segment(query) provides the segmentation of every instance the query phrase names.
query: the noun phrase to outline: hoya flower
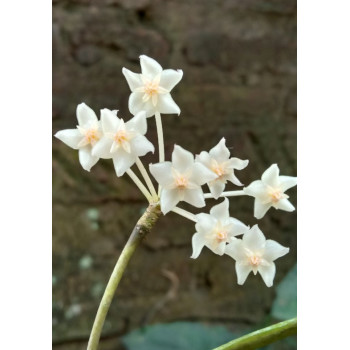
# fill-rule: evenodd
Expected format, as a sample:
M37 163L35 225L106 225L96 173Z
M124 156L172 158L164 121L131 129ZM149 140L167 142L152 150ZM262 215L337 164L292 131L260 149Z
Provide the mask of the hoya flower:
M272 286L276 271L274 260L285 255L289 252L289 248L284 247L275 241L273 240L267 240L262 232L256 224L250 230L243 235L242 239L232 238L230 243L226 247L225 253L231 257L236 261L235 267L239 285L242 285L246 280L252 270L255 276L258 271L268 288Z
M152 143L148 141L144 135L147 130L147 124L145 114L145 112L140 112L134 117L126 123L117 117L117 111L111 111L107 109L103 109L101 112L101 125L103 133L103 137L97 142L92 151L93 155L104 159L108 159L112 158L117 176L122 176L136 161L138 157L143 156L149 152L154 152L154 147Z
M297 182L297 178L288 176L279 176L279 169L277 164L272 164L263 174L261 180L257 180L253 182L247 187L243 189L246 194L255 197L254 212L254 216L260 220L271 207L290 212L295 210L295 207L288 201L289 196L283 193L290 188L296 186Z
M199 163L194 161L194 155L176 144L172 156L172 162L168 161L150 165L150 172L162 187L160 201L162 213L165 214L172 210L180 201L184 201L196 207L201 207L205 206L204 194L201 186L207 182L213 180L217 175Z
M197 232L192 236L192 243L193 253L191 258L197 258L199 255L203 247L206 246L216 254L223 255L225 251L226 244L230 242L231 237L232 237L245 233L249 228L240 221L229 216L229 202L226 197L223 202L215 206L210 210L210 214L202 213L196 215L197 222L195 226Z
M78 121L78 125L76 129L69 129L58 131L54 136L72 148L79 150L79 161L83 168L88 171L96 164L100 157L92 155L92 149L94 146L100 139L102 135L100 127L100 123L94 111L84 103L80 103L77 107L76 113Z
M229 181L238 186L243 186L243 185L234 174L234 170L242 170L248 165L249 161L236 158L230 158L230 153L229 149L225 146L225 138L222 138L220 142L208 152L203 151L198 155L196 156L196 160L200 162L208 168L217 174L217 178L208 183L209 188L212 195L216 200L221 195L225 188L227 181Z
M179 82L182 78L183 74L182 70L177 70L169 69L163 70L160 64L153 59L142 54L140 57L141 70L141 74L134 73L124 67L122 71L132 92L129 99L129 110L134 115L142 110L146 110L146 116L149 117L153 116L157 112L164 114L180 114L180 109L171 97L170 92Z

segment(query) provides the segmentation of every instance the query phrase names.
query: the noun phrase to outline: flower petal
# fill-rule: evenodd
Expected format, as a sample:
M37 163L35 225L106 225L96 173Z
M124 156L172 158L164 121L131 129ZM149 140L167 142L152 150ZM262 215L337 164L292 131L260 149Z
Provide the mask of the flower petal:
M128 106L131 114L135 115L141 111L145 111L146 112L146 116L147 118L153 116L155 113L155 109L152 103L151 99L147 100L146 103L143 99L144 93L140 92L132 92L129 98Z
M273 164L263 173L261 179L264 184L267 185L274 187L277 187L279 182L279 169L277 165L278 164Z
M102 131L105 133L113 133L117 131L120 123L120 120L113 111L110 110L106 108L101 110L101 123Z
M229 200L226 198L224 198L224 199L221 203L216 205L211 208L210 213L212 215L218 220L223 221L229 218Z
M237 282L239 285L243 285L247 278L249 274L252 270L251 266L244 263L236 262L235 268L236 270L237 278Z
M192 205L198 208L204 207L205 206L205 202L203 192L201 188L197 188L199 189L188 189L184 190L184 196L183 200Z
M225 253L226 243L227 242L223 241L218 244L216 243L214 244L210 244L208 241L207 247L214 253L221 256Z
M230 156L230 152L226 146L225 143L226 142L225 138L222 138L218 144L209 151L209 155L219 162L224 162L228 160Z
M215 199L218 199L224 190L225 188L225 183L219 180L215 181L214 181L209 184L208 185L211 193Z
M167 161L167 162L158 163L149 165L149 169L151 173L158 183L162 186L166 188L172 185L174 181L171 170L172 166L171 162Z
M77 106L76 115L77 115L78 123L81 127L88 127L98 122L98 119L94 111L88 106L84 103L82 103Z
M158 96L158 100L157 105L156 107L159 113L164 114L175 114L180 115L181 111L179 107L175 102L169 93L164 93L166 94L159 94Z
M111 138L105 137L103 137L93 146L92 151L92 155L103 159L108 159L112 158L112 155L110 151L112 146L113 141Z
M161 73L163 69L159 63L153 59L145 55L141 55L140 57L140 61L142 73L144 75L148 77L146 78L152 79L156 76Z
M210 215L205 213L201 213L196 215L197 221L196 226L195 224L196 231L200 233L207 234L211 232L215 226L216 224L216 220Z
M256 198L254 204L254 217L258 219L260 219L264 217L264 216L271 206L271 204L269 203L265 203L261 202L258 198Z
M232 236L236 236L238 235L245 234L249 229L249 227L239 220L235 218L229 217L224 223L225 226L227 222L229 224L233 227L229 230L229 234Z
M211 166L211 158L208 152L204 151L202 151L198 156L197 154L195 159L196 161L201 163L208 168L212 167Z
M174 168L180 172L185 172L187 169L192 168L194 161L194 157L192 153L177 145L175 145L172 154L172 161Z
M146 116L146 112L144 111L139 111L134 117L128 121L125 125L128 130L131 130L141 134L141 135L145 135L147 131L147 125Z
M154 152L154 147L152 143L144 136L140 135L136 135L130 142L131 146L131 152L137 156L143 156L149 152L155 153Z
M275 204L275 208L278 209L283 210L289 212L291 212L295 210L295 208L292 204L288 199L281 199Z
M264 259L271 262L285 255L289 252L289 248L283 246L277 242L273 240L267 240L265 246Z
M190 177L190 181L197 184L201 186L217 178L217 174L210 170L202 164L198 162L194 162L192 169L192 172Z
M174 208L182 198L181 192L175 189L167 189L163 188L161 195L160 203L161 205L161 210L165 216L165 214L166 214Z
M182 78L183 74L183 71L181 70L165 69L161 74L161 76L159 86L163 87L164 88L170 92L179 82Z
M202 250L205 244L205 240L204 236L198 233L195 233L192 237L192 246L193 252L191 256L192 259L196 259L198 257Z
M113 155L113 162L116 173L118 177L122 176L136 161L136 157L134 154L125 152L124 150L120 148Z
M285 176L281 176L279 177L280 187L283 192L284 192L289 189L297 185L297 177Z
M242 160L238 158L232 157L234 158L230 158L227 162L227 167L239 170L246 168L249 163L249 160Z
M248 186L243 189L243 190L247 195L262 199L266 196L267 193L265 184L260 180L255 180L257 181L254 181Z
M273 285L273 281L275 276L276 271L276 267L274 263L273 262L268 265L260 265L259 264L258 271L260 274L267 287L271 287Z
M231 182L237 186L244 186L235 175L232 169L232 173L228 174L227 175L227 180Z
M263 251L266 241L265 237L261 230L259 229L258 225L254 225L249 231L244 234L242 239L244 246L253 252L256 252Z
M99 158L91 155L91 146L87 146L80 149L79 150L79 159L80 163L84 170L88 171L98 162Z
M122 72L126 79L130 89L132 92L137 88L143 85L141 78L141 75L133 72L123 67L122 70Z
M238 239L234 237L233 236L230 240L229 244L227 244L225 249L225 253L238 262L242 262L246 261L247 258L245 252L244 246L242 240L243 239Z
M58 131L54 136L63 142L70 147L74 149L78 149L78 145L84 136L82 135L78 129L66 129L64 130Z

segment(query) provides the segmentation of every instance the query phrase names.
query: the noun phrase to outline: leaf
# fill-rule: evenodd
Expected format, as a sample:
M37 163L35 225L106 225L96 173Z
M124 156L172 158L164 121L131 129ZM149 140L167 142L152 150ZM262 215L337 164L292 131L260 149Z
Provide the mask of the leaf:
M273 304L271 314L274 318L281 320L286 320L291 318L296 317L297 311L297 265L295 265L288 273L285 277L276 288L277 292L277 296Z
M209 350L229 341L230 341L238 336L220 326L207 326L199 323L185 322L174 322L176 323L163 324L159 324L138 329L133 331L122 338L122 342L129 350Z

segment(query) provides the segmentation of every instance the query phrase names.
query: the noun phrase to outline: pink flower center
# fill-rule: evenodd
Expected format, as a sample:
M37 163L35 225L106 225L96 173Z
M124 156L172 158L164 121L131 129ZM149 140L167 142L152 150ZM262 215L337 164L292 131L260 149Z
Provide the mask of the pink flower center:
M225 230L221 230L216 233L216 237L219 242L225 241L227 238L227 232Z
M92 145L93 145L99 140L99 136L98 135L97 130L93 129L90 129L86 131L85 136L86 142L87 142Z
M225 174L225 172L222 166L220 165L216 165L218 166L213 167L213 171L220 177Z
M254 266L258 266L261 262L261 258L257 256L254 255L250 257L250 263Z
M183 189L187 187L188 185L188 179L184 176L181 175L179 176L175 179L175 183L178 188Z
M159 84L156 82L152 81L147 83L146 83L144 87L145 94L152 96L158 93L158 88Z
M119 144L119 145L126 141L127 141L127 135L125 130L121 130L117 132L114 137L115 142Z
M273 203L277 203L279 201L284 198L286 198L285 194L280 190L276 189L278 190L274 190L269 193L270 198Z

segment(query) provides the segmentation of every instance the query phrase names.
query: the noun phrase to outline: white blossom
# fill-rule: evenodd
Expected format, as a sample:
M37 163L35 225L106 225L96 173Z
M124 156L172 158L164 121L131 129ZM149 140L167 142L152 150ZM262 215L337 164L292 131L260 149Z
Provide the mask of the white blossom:
M138 157L143 156L149 152L154 152L154 147L152 143L148 141L144 135L147 130L147 124L144 110L135 115L132 119L125 123L123 119L119 119L117 115L117 111L111 111L107 109L103 109L101 112L101 125L103 133L103 137L97 142L92 151L92 155L105 159L110 159L112 158L117 176L122 176L136 161Z
M279 176L279 169L277 164L273 164L262 174L261 180L257 180L251 183L250 185L243 189L246 194L255 197L254 211L254 215L257 219L261 219L271 207L290 212L295 210L294 206L288 201L289 196L283 192L297 184L297 178L288 176Z
M231 257L236 261L235 267L237 275L238 283L239 285L243 285L252 270L255 276L258 271L268 288L272 286L276 271L274 260L285 255L289 252L289 248L284 247L275 241L273 240L267 240L262 232L256 224L247 232L243 235L242 239L232 238L230 243L226 246L225 253Z
M217 175L199 163L194 161L194 155L176 144L172 156L172 162L168 161L150 165L150 172L162 187L160 201L162 213L165 214L172 210L180 201L184 201L196 207L201 207L205 206L204 194L201 186L207 182L213 180Z
M78 121L78 125L76 129L69 129L58 131L54 136L72 148L79 150L79 161L83 168L88 171L96 164L100 157L91 154L94 146L100 139L102 135L99 121L94 111L84 103L82 103L77 106L76 114Z
M245 233L249 228L240 221L229 216L229 202L226 197L223 202L212 207L210 211L210 214L202 213L196 215L197 222L195 226L196 232L192 238L192 243L193 253L191 258L197 258L201 252L202 248L206 246L216 254L223 255L225 251L226 244L230 242L231 237L232 237Z
M141 74L131 72L131 71L123 67L122 71L132 92L129 98L129 110L134 115L142 110L146 110L146 116L149 117L153 116L157 112L164 114L180 114L180 109L171 97L170 92L179 82L182 78L183 74L182 70L177 70L169 69L163 70L160 64L153 59L142 54L140 57L141 70Z
M225 188L227 181L229 181L238 186L243 186L243 185L234 174L234 170L242 170L248 165L249 161L247 160L242 160L238 158L230 158L230 153L229 149L225 146L225 138L222 138L220 142L208 152L203 151L198 155L196 156L196 160L200 162L208 168L217 174L217 178L208 183L209 188L211 193L215 199L219 198Z

